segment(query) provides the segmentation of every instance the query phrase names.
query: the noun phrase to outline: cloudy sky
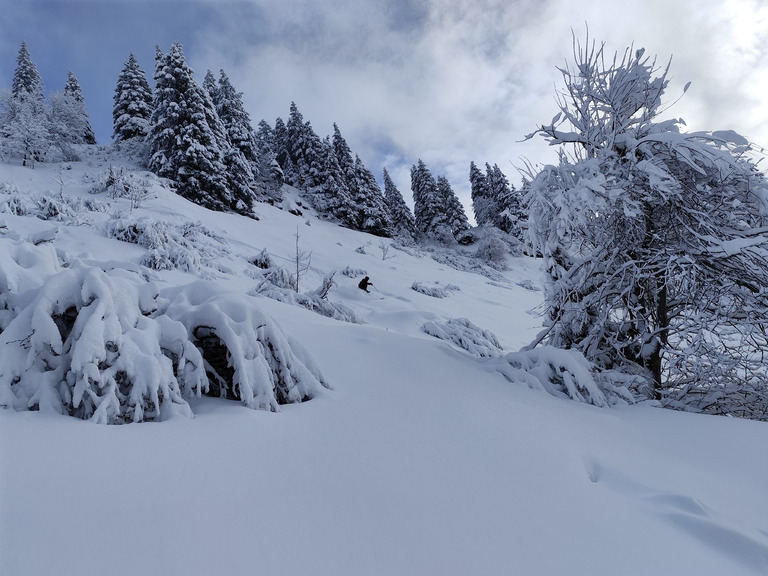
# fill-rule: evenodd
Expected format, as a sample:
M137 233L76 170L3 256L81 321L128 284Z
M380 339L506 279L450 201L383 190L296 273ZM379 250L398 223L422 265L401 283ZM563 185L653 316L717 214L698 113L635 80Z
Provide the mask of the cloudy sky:
M692 86L668 114L684 118L690 130L735 129L756 143L768 147L768 2L760 0L167 0L0 0L0 88L10 88L20 43L25 40L48 92L62 90L69 69L78 77L99 143L111 142L113 96L116 79L132 51L152 84L155 44L167 52L172 42L182 42L187 60L201 82L207 70L224 69L243 97L254 124L263 118L272 124L278 116L286 119L292 100L321 137L331 133L335 121L352 148L381 181L381 167L386 166L406 199L410 200L410 167L421 157L435 174L445 174L467 206L469 162L498 164L516 186L524 163L554 162L556 152L538 141L521 142L524 135L556 114L555 94L562 81L557 68L572 59L572 31L583 39L586 29L612 53L633 44L656 56L662 65L672 58L668 103L676 100L689 80Z

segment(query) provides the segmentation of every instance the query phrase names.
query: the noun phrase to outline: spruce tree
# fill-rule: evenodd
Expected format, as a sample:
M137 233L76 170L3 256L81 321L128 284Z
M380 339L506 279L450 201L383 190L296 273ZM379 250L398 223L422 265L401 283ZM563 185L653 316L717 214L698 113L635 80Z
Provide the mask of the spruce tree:
M391 232L391 226L381 190L372 173L368 170L357 155L353 160L351 149L341 134L338 124L334 123L334 134L332 138L333 150L349 191L353 211L356 212L354 228L358 230L381 236L388 236Z
M123 141L135 138L142 139L146 137L149 131L153 105L152 101L153 97L145 72L141 69L133 53L131 53L118 78L113 99L113 132L112 137L117 141Z
M58 138L62 143L81 144L95 144L96 140L89 119L80 85L74 74L70 70L63 92L55 94L52 98L51 115L52 127Z
M44 100L43 83L37 68L32 59L25 42L22 42L17 57L17 65L15 69L12 84L12 92L13 96L18 98L27 97L41 102Z
M280 190L284 182L284 173L277 159L277 140L275 132L269 124L262 119L259 124L255 135L258 154L260 161L259 179L262 184L267 197L268 202L273 203L280 200L281 197Z
M492 167L486 163L486 179L494 207L492 222L495 226L507 233L511 234L522 241L524 234L524 228L527 217L523 208L521 195L517 192L496 164Z
M364 165L360 158L356 156L354 165L355 177L352 194L353 209L356 213L356 221L358 230L380 236L391 237L392 225L381 189L374 176Z
M494 224L495 208L491 192L489 189L487 178L477 166L471 161L469 177L471 186L471 198L476 222L479 226L489 224Z
M45 104L42 80L24 42L22 41L17 59L17 65L14 74L11 93L4 96L2 102L0 135L3 147L12 155L19 154L22 158L22 164L26 166L42 161L51 147L53 138Z
M463 206L454 192L449 182L446 177L442 175L438 177L436 182L438 195L442 204L441 223L446 226L454 238L461 241L463 240L463 234L471 228Z
M233 209L245 213L250 212L254 195L249 187L247 166L229 143L224 127L207 92L193 79L193 72L187 65L181 44L175 42L167 55L157 49L155 75L156 89L149 137L151 146L150 169L159 175L175 181L178 193L194 202L215 210Z
M343 171L339 164L332 144L328 138L321 140L311 129L307 134L307 145L303 161L308 163L305 169L305 192L309 197L314 208L322 214L332 218L344 226L355 229L357 225L357 217Z
M439 222L439 218L442 208L435 179L423 161L419 159L417 164L411 168L411 187L413 195L415 226L420 235L430 236Z
M249 115L245 109L243 101L243 94L235 90L224 70L220 70L218 85L212 96L217 112L225 127L231 144L240 150L251 164L256 175L260 162L256 138Z
M388 210L390 220L392 224L392 236L409 241L415 240L417 232L413 214L385 168L383 170L384 192L384 197Z

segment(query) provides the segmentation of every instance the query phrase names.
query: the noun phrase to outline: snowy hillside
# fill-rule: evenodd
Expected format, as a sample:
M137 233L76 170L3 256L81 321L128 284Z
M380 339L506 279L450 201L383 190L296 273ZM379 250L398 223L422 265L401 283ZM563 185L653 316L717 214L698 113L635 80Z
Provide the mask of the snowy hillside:
M296 193L288 188L281 207L257 204L259 220L207 210L172 193L160 179L104 148L84 147L84 161L27 167L0 163L0 287L29 318L2 310L0 404L37 403L39 411L0 410L0 573L4 576L128 574L199 575L219 574L320 575L744 575L768 574L768 424L670 411L647 405L627 405L601 390L567 358L545 358L541 365L564 365L562 390L544 384L538 368L525 371L529 356L509 356L534 339L541 325L537 261L509 256L507 271L489 269L467 252L398 248L391 241L340 227L317 218ZM156 413L145 411L140 402L112 413L94 403L84 416L155 421L113 427L58 414L45 371L62 355L53 339L68 330L82 330L81 355L116 329L145 361L119 367L144 386ZM244 402L191 394L152 383L152 376L167 369L171 379L198 391L204 385L177 329L211 325L235 356L234 376L248 392ZM169 366L147 351L148 334L191 364ZM66 310L85 307L95 300L112 302L91 318L66 325ZM106 183L120 169L134 195L117 199ZM88 384L104 376L83 371L74 393L88 399ZM66 328L42 322L39 310L58 310ZM293 273L300 267L298 294L276 270ZM265 376L284 367L286 380L265 385ZM364 275L373 281L370 294L356 287ZM264 360L258 350L273 350L274 358ZM604 408L566 398L578 396Z

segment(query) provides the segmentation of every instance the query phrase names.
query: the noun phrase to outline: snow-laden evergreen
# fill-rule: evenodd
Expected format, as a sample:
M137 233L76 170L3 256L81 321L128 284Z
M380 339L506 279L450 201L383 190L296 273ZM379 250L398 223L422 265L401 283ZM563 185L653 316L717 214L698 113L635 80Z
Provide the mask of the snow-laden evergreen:
M42 79L32 59L26 44L22 42L17 58L17 63L14 73L11 91L5 91L0 98L0 115L1 125L0 140L4 156L21 156L23 165L31 165L44 160L53 146L53 137L45 103Z
M27 47L25 42L22 41L17 57L11 89L13 96L19 98L28 97L42 102L44 100L43 85L42 79Z
M155 90L151 122L149 167L153 172L174 182L180 195L204 206L217 210L232 210L246 214L252 213L254 176L241 152L229 142L226 131L206 90L193 79L193 72L187 65L181 44L172 44L169 54L164 54L157 48L155 74Z
M390 220L392 224L392 236L409 243L413 242L417 235L417 231L413 214L385 168L383 170L384 192L384 196L387 207Z
M113 138L117 141L123 141L135 138L144 139L149 132L153 97L145 72L141 68L133 53L131 53L118 77L113 100Z
M90 121L81 87L75 75L70 71L68 74L66 83L59 99L52 104L52 115L54 123L62 125L65 129L71 142L77 144L96 144L96 139Z
M485 174L476 165L473 160L470 164L469 178L471 189L471 194L472 206L476 223L479 225L492 224L494 220L494 204Z

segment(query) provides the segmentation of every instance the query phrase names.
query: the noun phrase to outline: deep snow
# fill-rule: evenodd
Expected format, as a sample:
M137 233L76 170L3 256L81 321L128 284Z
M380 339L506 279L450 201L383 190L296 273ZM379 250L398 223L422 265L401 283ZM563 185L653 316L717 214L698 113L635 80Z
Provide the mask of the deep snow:
M306 403L284 406L277 413L251 410L236 402L205 397L191 402L194 419L178 415L164 422L103 426L48 412L0 411L0 573L4 576L122 574L417 575L546 575L649 574L744 575L768 573L768 426L764 423L674 412L643 405L599 409L506 381L490 361L423 332L422 324L460 318L494 334L507 353L531 342L540 327L537 263L529 258L511 258L502 280L457 270L430 257L391 249L384 260L379 239L319 221L306 209L301 217L266 205L258 207L260 221L209 212L180 199L153 181L154 196L129 214L128 201L88 194L95 179L122 159L93 147L83 162L27 168L0 163L0 205L11 192L94 199L110 204L107 213L84 212L76 224L2 213L0 219L19 239L49 233L57 250L83 262L139 262L147 250L105 237L110 214L170 222L198 221L224 239L226 248L194 274L177 271L152 272L161 286L183 285L202 277L247 295L255 287L258 275L250 261L265 248L278 265L291 266L298 231L301 249L311 250L311 269L301 281L301 291L315 289L327 273L338 270L329 299L350 308L364 324L343 322L261 296L252 296L286 333L306 347L332 388ZM356 287L359 278L342 274L346 267L369 274L376 288L368 295ZM445 298L434 298L411 289L416 284L453 288Z

